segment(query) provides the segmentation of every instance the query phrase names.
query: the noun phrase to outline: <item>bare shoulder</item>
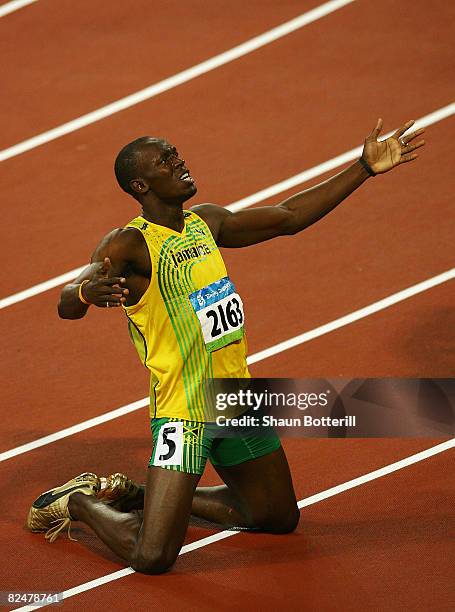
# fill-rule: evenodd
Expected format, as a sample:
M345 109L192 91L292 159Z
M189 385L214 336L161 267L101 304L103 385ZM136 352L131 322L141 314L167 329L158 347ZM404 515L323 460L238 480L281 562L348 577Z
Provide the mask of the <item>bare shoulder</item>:
M221 225L226 217L232 214L231 212L224 207L209 203L194 205L190 210L200 216L208 226L211 231L215 241L217 241Z
M97 261L102 261L105 257L109 257L126 261L133 257L137 256L138 251L142 251L145 246L145 242L140 232L134 228L116 228L107 234L100 242L96 248L92 256L92 262Z

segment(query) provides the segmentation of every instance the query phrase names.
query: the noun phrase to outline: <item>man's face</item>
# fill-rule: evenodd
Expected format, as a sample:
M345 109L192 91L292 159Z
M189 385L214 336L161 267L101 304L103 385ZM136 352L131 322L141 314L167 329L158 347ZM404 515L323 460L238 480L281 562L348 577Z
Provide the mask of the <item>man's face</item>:
M177 150L174 146L163 140L151 139L142 146L139 166L140 170L140 180L133 183L142 183L142 194L150 190L161 200L170 203L182 203L194 195L197 190L194 179L190 175L183 159L179 157Z

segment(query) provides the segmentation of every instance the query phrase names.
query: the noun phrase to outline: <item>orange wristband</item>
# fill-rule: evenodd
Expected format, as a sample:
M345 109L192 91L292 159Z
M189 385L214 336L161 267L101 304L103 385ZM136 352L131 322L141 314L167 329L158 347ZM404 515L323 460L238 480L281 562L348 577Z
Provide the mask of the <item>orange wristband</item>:
M78 292L78 296L81 302L86 305L90 305L91 303L86 300L83 296L82 294L82 290L83 286L89 282L91 281L87 280L84 280L79 286Z

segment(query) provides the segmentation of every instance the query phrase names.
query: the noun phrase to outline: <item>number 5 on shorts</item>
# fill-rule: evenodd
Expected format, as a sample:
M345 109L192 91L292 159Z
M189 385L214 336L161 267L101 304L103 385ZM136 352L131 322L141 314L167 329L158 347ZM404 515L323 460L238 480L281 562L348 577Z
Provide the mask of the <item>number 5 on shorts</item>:
M182 461L183 441L183 422L170 422L162 425L158 435L156 449L154 455L153 466L172 466L180 466Z

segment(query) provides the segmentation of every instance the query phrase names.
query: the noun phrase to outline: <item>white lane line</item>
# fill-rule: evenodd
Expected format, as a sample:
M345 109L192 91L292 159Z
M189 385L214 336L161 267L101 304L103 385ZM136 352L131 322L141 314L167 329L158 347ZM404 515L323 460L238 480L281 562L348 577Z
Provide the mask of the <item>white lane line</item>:
M38 0L14 0L12 1L0 6L0 17L2 17L13 12L22 8L37 1Z
M398 461L361 476L299 501L298 506L300 509L327 499L343 492L374 480L409 466L440 453L451 449L455 447L455 437L444 442Z
M249 196L227 206L230 211L236 211L250 206L288 190L304 182L308 181L334 169L359 157L362 154L363 144L316 166L288 178L276 184L255 193ZM413 130L427 127L451 116L455 114L455 101L441 108L418 119L412 129ZM393 130L381 137L381 140L388 138L393 134Z
M31 287L9 296L0 300L0 309L2 309L40 294L52 289L60 285L68 283L77 277L89 264L87 264L74 269L50 279L42 282Z
M249 365L253 364L316 338L359 320L438 285L455 278L455 268L452 269L407 288L342 317L321 326L260 351L248 357L247 361ZM149 405L149 397L137 401L75 425L4 452L0 454L0 462L7 460L19 455L75 434L100 424L122 416Z
M349 490L382 477L451 449L455 447L455 437L445 442L429 448L383 467L298 501L299 509L312 505ZM63 592L63 601L69 598L105 584L122 578L136 572L132 568L128 567L74 587ZM180 555L187 553L243 532L226 530L181 547ZM39 606L26 606L16 609L25 612L35 610Z
M226 206L227 210L237 211L253 205L266 199L276 195L323 174L359 157L363 148L360 146L291 177L287 179ZM87 264L23 290L0 300L0 310L7 307L40 294L72 280L77 277L88 264ZM455 113L455 103L452 103L417 120L415 129L428 126L449 117ZM390 136L391 132L384 137Z
M78 433L114 419L125 415L149 405L149 396L126 405L64 429L20 446L0 454L0 462L43 446Z
M360 309L332 321L314 329L294 337L251 355L248 360L249 365L256 363L306 342L326 334L364 318L418 294L431 288L455 278L455 267L445 272L409 287Z
M355 1L356 0L331 0L301 15L224 52L161 81L75 119L0 151L0 162L18 155L94 123L158 95L239 58L279 39Z

